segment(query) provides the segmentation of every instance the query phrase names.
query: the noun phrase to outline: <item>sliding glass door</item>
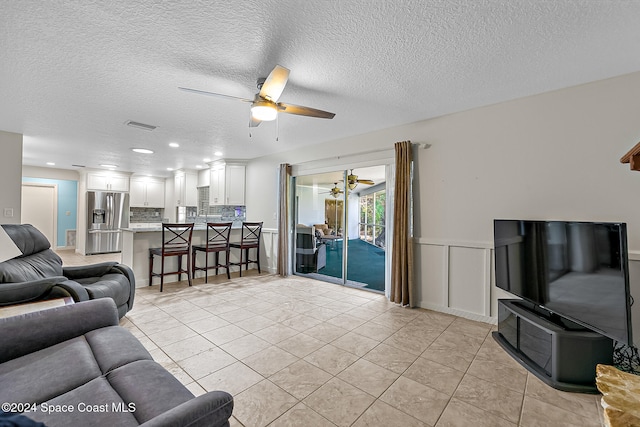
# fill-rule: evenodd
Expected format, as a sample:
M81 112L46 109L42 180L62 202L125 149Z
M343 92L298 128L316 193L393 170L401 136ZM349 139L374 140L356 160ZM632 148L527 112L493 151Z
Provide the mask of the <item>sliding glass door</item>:
M345 216L345 191L339 187L344 187L344 173L338 172L295 177L295 184L295 241L296 245L294 265L296 274L303 274L315 278L336 283L343 283L343 269L344 265L343 248Z
M385 270L387 254L385 241L386 193L385 165L349 170L343 170L326 173L294 177L295 204L294 208L296 225L294 270L296 274L304 275L317 279L378 292L385 292Z

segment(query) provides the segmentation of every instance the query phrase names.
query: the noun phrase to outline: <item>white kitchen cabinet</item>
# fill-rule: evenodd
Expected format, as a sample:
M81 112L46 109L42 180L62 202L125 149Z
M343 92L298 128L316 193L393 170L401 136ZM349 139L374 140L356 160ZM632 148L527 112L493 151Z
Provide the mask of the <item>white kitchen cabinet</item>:
M226 166L225 177L225 187L226 205L245 205L245 173L246 165L235 165L231 164Z
M198 171L198 174L197 187L209 187L210 185L210 169L202 169Z
M138 178L131 178L130 185L130 207L141 207L164 208L165 190L164 180L158 180L146 177L142 177Z
M216 162L211 165L210 179L209 202L211 206L220 205L245 205L245 172L246 166L242 163Z
M125 192L129 191L129 176L116 173L94 172L89 172L87 175L87 190L110 191L114 191Z
M220 205L224 205L225 191L225 166L220 164L212 166L210 170L209 202L210 206Z
M174 189L176 202L176 206L197 206L197 173L194 171L186 171L182 170L180 171L176 171L174 177Z

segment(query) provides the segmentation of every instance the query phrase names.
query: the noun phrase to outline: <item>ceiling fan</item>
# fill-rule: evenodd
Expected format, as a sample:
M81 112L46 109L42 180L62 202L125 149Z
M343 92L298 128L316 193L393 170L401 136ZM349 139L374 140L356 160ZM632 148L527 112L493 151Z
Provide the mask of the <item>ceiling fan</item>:
M350 190L354 190L359 183L367 185L373 185L374 181L367 179L358 179L358 176L353 174L353 169L351 169L351 173L347 176L347 180L348 186Z
M339 195L344 193L345 192L342 190L337 186L337 182L335 182L333 188L326 192L320 193L318 194L331 194L334 198L338 198Z
M308 107L290 104L281 102L277 102L284 89L289 76L290 70L277 64L266 78L261 78L257 80L257 86L259 91L252 100L216 93L181 87L179 89L185 91L203 95L237 100L245 102L251 103L251 113L249 127L257 127L263 121L273 121L277 116L278 112L319 118L332 119L336 114Z

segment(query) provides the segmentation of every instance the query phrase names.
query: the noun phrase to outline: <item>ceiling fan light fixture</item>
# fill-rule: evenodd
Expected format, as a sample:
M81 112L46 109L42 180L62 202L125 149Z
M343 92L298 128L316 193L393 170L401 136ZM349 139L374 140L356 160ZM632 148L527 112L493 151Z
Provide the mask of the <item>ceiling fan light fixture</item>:
M277 115L277 110L276 105L267 101L255 101L251 108L251 113L253 118L257 120L264 121L272 121L276 119Z
M355 182L351 182L351 180L348 184L348 186L350 190L354 190L357 187L358 183L354 181Z

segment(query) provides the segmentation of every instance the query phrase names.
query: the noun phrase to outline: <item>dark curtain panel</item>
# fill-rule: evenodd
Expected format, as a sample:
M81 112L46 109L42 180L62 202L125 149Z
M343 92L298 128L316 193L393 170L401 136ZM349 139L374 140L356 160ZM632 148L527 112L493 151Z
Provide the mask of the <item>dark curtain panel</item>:
M290 203L289 196L290 190L289 186L291 175L291 166L288 164L281 164L279 171L279 203L278 210L279 214L278 229L278 249L277 274L284 277L288 276L289 252L289 207Z
M395 170L396 174L393 210L394 214L393 229L393 239L391 275L391 289L390 300L396 303L411 307L415 307L414 296L413 253L412 230L412 146L410 141L403 141L395 144Z

